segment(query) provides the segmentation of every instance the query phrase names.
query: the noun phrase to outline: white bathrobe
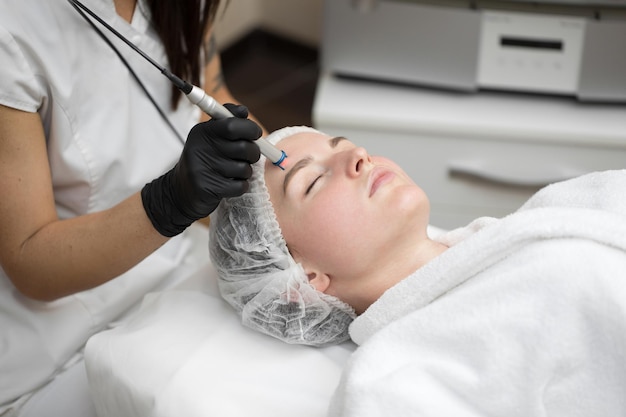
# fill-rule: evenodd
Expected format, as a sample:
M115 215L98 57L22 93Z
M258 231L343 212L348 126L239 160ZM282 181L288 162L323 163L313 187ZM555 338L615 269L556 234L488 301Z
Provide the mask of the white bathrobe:
M388 291L351 325L350 332L353 340L360 345L349 361L330 407L330 416L507 416L602 416L626 416L626 170L591 174L544 188L516 212L502 219L481 218L464 228L454 230L437 239L452 247Z

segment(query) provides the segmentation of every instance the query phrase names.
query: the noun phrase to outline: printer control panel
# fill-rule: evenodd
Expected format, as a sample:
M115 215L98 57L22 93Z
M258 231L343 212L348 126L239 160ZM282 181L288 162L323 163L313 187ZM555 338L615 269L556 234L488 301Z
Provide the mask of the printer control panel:
M478 85L484 88L511 89L575 94L578 88L585 30L585 19L576 17L544 16L528 14L485 11L482 15L483 19L479 51L478 74Z

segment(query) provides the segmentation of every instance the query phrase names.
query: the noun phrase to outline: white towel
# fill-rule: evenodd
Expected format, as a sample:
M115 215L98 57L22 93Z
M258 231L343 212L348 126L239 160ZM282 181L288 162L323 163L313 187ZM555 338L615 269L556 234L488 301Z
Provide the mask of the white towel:
M464 228L451 231L438 239L452 247L390 290L353 323L350 334L359 346L345 370L331 406L330 415L353 416L395 415L448 416L577 416L626 416L626 363L623 359L626 345L626 170L591 174L544 188L534 196L518 211L502 219L482 218Z

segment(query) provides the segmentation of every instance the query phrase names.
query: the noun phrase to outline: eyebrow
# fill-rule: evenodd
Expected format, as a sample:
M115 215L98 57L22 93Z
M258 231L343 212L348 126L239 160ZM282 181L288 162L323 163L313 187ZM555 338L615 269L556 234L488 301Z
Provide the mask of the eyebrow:
M339 143L344 140L347 140L347 138L342 136L336 136L338 137L333 137L333 138L329 140L331 148L335 148L338 144Z
M296 163L286 174L284 178L283 185L283 193L287 194L286 193L287 188L289 183L296 173L313 162L313 158L311 156L307 156ZM340 142L348 139L342 136L338 136L330 139L329 142L330 147L334 149Z

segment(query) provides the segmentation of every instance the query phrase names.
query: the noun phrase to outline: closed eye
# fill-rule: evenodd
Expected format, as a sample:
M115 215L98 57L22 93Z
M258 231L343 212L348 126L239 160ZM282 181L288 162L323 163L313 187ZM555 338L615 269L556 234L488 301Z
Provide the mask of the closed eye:
M305 195L308 195L315 185L320 178L321 180L322 175L319 175L319 176L315 178L307 188L305 192Z

